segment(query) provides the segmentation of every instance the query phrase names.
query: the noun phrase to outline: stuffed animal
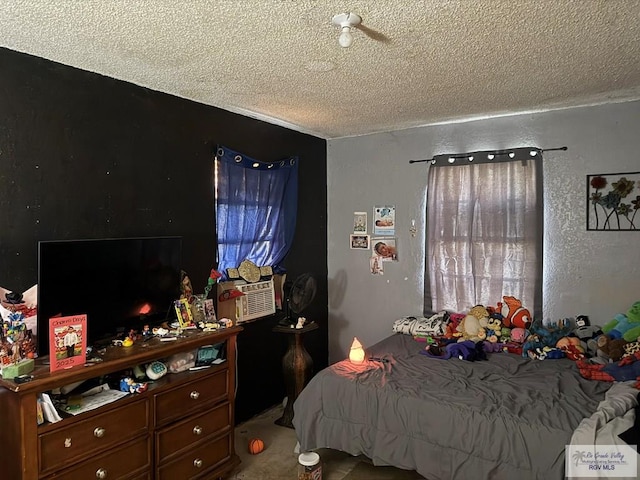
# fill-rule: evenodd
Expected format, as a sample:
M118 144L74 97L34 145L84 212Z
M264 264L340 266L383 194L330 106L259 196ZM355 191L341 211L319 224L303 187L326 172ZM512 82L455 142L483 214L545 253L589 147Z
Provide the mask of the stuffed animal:
M457 342L469 340L476 342L483 340L486 336L486 331L480 320L476 316L469 314L459 323L457 330L461 335Z
M581 350L585 351L585 346L581 340L577 337L569 335L571 336L566 336L559 339L556 343L556 348L564 348L572 345L576 347Z
M571 326L567 323L560 321L556 325L547 321L545 326L540 320L534 320L531 326L531 332L538 335L540 342L542 342L544 346L555 347L558 341L563 337L567 336L571 330Z
M602 331L610 337L613 338L623 338L628 342L635 341L640 335L640 301L633 304L626 314L619 313L609 322L602 327Z
M486 307L489 314L489 317L492 318L499 319L502 323L502 321L504 317L502 311L503 306L502 302L498 302L496 307L494 307L490 306Z
M630 342L625 345L624 344L624 348L625 354L624 352L623 358L627 356L635 355L638 352L640 352L640 338L634 342Z
M422 354L434 358L439 358L443 359L450 358L450 355L446 352L445 348L435 342L434 344L427 345L424 349L419 352Z
M627 342L623 339L613 339L608 336L604 334L597 338L598 348L598 356L604 356L608 358L614 362L619 361L625 353L624 346Z
M640 389L640 352L616 362L607 364L590 364L587 360L583 359L576 362L580 373L585 378L595 380L612 382L617 381L625 381L636 380L634 387Z
M566 336L559 339L556 343L556 348L561 349L569 360L577 360L585 357L586 353L586 350L581 340L577 337L570 336Z
M522 346L522 356L526 358L526 357L530 357L537 354L537 349L542 350L546 345L542 342L537 334L530 334L526 341ZM531 356L529 352L532 352Z
M482 342L475 342L468 340L465 341L450 343L442 349L431 346L420 351L421 354L434 358L443 359L458 358L462 360L472 361L481 360L487 360L486 354L483 348Z
M469 314L475 316L478 320L483 321L483 319L488 319L489 317L489 313L487 309L483 306L481 305L477 305L470 309Z
M459 313L451 313L449 316L449 322L446 327L444 335L445 338L450 339L457 338L463 334L457 330L459 324L465 316L465 314Z
M604 325L602 331L612 339L620 339L630 330L635 327L626 315L622 313L617 313L611 321Z
M502 330L502 324L500 319L489 317L487 321L486 332L486 339L492 343L496 343L501 340Z
M410 316L401 318L395 321L392 328L394 333L401 333L411 335L415 337L436 336L443 336L446 330L446 326L449 322L449 314L445 311L441 311L427 318L420 316Z
M492 342L487 340L483 340L485 341L482 341L483 349L486 353L496 353L503 352L505 349L505 345L502 343Z
M512 330L510 328L506 327L502 326L504 327L501 327L501 335L500 340L503 342L507 342L511 341L511 334Z
M568 359L576 361L582 359L586 357L586 353L578 347L571 344L561 349L565 355Z
M510 329L510 340L504 342L504 351L520 355L523 353L523 345L526 341L529 335L530 335L529 331L522 328L517 327L517 328Z
M529 350L528 353L529 357L533 359L543 360L548 359L555 359L564 358L565 356L564 352L559 349L546 346L542 348L536 348L534 352L534 350Z
M511 330L511 334L510 334L512 342L516 342L521 344L525 343L525 342L527 338L530 334L530 332L523 328L517 327L512 329Z
M457 325L452 322L450 322L447 326L445 331L444 338L451 339L457 338L461 336L462 334L461 332L457 331Z
M590 339L595 338L603 333L600 327L596 325L591 325L588 316L584 315L578 315L575 321L576 327L573 332L575 336L586 342Z
M523 307L521 301L512 296L503 296L504 303L502 307L503 325L507 327L511 327L528 328L532 321L532 317L529 311Z

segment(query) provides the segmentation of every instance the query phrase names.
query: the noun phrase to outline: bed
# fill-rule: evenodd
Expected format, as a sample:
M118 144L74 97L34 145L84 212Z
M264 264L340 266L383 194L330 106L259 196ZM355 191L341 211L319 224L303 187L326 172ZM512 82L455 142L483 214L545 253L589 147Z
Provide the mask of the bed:
M581 377L573 360L563 359L538 361L507 353L488 354L488 360L473 361L433 358L420 354L425 345L408 335L394 334L367 350L368 356L386 360L355 365L345 359L316 374L295 401L293 425L302 451L330 448L370 458L375 465L389 465L416 471L429 480L454 479L564 479L565 445L570 444L574 431L602 405L611 383L589 380ZM633 401L620 415L634 408Z

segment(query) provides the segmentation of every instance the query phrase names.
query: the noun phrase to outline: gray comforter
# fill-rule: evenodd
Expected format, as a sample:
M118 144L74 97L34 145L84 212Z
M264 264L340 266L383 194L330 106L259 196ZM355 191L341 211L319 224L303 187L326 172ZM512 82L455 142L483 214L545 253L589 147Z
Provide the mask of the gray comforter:
M334 364L315 375L295 402L293 422L301 450L306 451L322 448L333 448L355 455L365 454L376 465L390 465L416 471L430 480L449 479L559 479L564 477L564 450L580 421L594 412L611 384L582 378L573 361L565 359L537 361L506 353L489 353L489 360L473 362L455 359L445 360L428 357L419 353L425 345L406 335L395 334L367 350L367 355L388 359L388 363L370 361L357 367L347 360Z

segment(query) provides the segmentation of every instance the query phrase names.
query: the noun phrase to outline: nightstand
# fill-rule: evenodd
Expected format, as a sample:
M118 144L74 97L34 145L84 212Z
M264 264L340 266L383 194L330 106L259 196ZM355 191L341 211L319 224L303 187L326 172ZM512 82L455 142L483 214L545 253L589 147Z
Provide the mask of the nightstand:
M287 402L282 416L275 421L276 424L290 428L293 428L292 420L294 415L293 405L298 396L312 376L313 370L313 361L311 357L304 347L303 336L310 331L318 329L318 323L312 322L299 329L279 325L273 328L274 332L287 335L288 341L288 348L282 360L282 364L287 397Z

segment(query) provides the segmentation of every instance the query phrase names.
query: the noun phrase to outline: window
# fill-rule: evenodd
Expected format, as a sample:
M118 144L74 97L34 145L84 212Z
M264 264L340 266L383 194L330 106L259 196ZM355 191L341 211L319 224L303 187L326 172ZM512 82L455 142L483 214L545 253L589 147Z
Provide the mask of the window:
M519 148L518 157L482 162L457 158L454 164L430 165L428 176L425 272L425 314L443 310L458 312L465 312L475 305L495 306L506 295L512 295L521 300L523 305L531 310L534 316L541 313L542 231L542 193L540 161L540 151ZM475 153L473 159L481 157Z
M243 260L247 259L260 266L268 265L277 269L289 250L295 231L297 208L297 184L298 158L292 157L276 162L261 162L240 154L225 147L219 147L215 160L215 208L218 245L218 268L224 276L227 268L236 268Z

